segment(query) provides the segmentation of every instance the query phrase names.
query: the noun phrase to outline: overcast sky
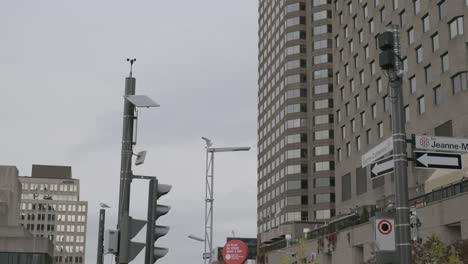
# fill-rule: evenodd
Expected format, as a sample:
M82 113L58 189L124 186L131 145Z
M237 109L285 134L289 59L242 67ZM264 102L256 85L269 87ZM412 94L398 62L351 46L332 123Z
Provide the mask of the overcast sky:
M157 109L144 109L139 112L138 142L134 151L147 150L148 154L145 164L134 169L136 174L157 176L161 182L173 185L173 190L161 201L172 206L171 212L158 223L171 226L169 234L157 242L157 246L170 248L169 254L157 263L202 263L203 243L187 239L187 235L192 234L202 237L204 224L204 181L205 157L203 136L211 138L217 147L245 145L254 147L249 153L218 153L215 158L215 245L224 246L225 238L234 232L236 236L256 237L256 160L257 0L201 0L157 1L86 0L74 1L52 0L30 1L4 1L0 2L0 74L1 78L0 99L0 164L17 166L21 175L30 176L32 164L71 165L74 178L81 179L81 199L89 202L86 263L96 263L98 203L103 202L111 206L107 216L107 228L115 228L117 216L124 80L130 70L125 58L136 57L134 75L137 79L137 94L146 94L162 105ZM146 219L148 182L136 181L132 184L131 215L135 218ZM144 228L135 240L144 241ZM105 263L113 263L113 258L106 256ZM138 258L134 263L142 263L143 253Z

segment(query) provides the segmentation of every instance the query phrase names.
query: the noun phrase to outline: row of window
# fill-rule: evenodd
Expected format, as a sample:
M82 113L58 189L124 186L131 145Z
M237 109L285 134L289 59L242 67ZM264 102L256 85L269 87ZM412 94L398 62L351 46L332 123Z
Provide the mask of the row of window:
M33 183L23 182L22 185L22 189L25 190L30 190L51 191L64 191L77 192L78 190L78 185L75 184L75 182L72 182L64 184L58 184L38 183Z

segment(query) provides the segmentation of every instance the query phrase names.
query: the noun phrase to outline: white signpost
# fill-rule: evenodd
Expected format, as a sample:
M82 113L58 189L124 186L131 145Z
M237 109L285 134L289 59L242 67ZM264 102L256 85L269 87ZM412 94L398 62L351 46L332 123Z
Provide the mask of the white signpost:
M371 179L391 173L394 171L394 163L393 156L389 156L389 157L384 158L375 162L370 165L370 177Z
M438 151L442 151L459 152L468 153L468 139L460 138L445 137L441 137L421 135L415 135L415 149L421 149Z
M364 168L365 167L372 163L387 153L393 150L393 137L390 137L385 140L361 156L362 167Z
M375 235L376 251L396 251L395 242L395 233L394 220L390 218L375 218Z

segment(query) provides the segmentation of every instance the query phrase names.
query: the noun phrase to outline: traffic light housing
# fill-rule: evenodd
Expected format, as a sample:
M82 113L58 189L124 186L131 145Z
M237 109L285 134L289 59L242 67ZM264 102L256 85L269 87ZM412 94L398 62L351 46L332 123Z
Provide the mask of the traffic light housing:
M394 44L394 36L392 32L388 31L381 33L378 38L378 44L379 48L382 52L379 55L379 64L382 69L387 70L395 69L396 65L395 61Z
M154 263L160 258L164 257L168 252L168 248L154 247L154 242L159 238L166 235L170 228L167 226L155 225L158 218L168 213L170 209L170 206L162 205L158 205L158 199L162 196L166 194L170 191L172 187L171 185L159 184L157 179L151 179L150 181L148 203L147 229L146 242L145 259L145 263Z

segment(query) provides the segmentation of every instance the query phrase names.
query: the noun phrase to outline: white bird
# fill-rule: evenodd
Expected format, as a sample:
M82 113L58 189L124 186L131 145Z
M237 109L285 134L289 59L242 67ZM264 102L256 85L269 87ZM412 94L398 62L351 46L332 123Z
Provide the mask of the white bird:
M100 203L100 206L103 208L112 208L110 206L104 203Z

